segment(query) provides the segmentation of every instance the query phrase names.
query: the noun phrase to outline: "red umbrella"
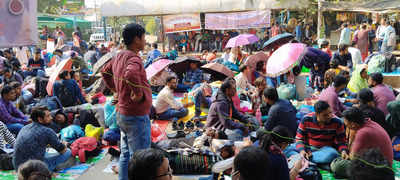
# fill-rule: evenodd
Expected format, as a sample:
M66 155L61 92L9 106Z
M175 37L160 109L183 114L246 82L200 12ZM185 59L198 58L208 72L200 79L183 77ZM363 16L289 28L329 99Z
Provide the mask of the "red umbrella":
M51 96L53 95L53 85L55 81L59 80L58 74L59 75L63 70L71 71L72 65L72 59L68 59L60 62L50 76L46 89L48 94Z
M245 63L247 65L253 70L255 70L256 66L256 64L260 61L262 61L267 62L267 61L269 57L268 55L263 52L259 52L259 53L250 56Z

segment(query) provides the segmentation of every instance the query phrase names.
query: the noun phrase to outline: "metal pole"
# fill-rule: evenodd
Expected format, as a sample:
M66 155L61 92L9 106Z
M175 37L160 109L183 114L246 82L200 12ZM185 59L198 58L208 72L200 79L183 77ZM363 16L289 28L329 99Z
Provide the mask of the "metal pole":
M163 52L167 52L165 50L165 36L164 25L163 16L162 15L160 16L161 20L161 31L162 45Z
M106 17L102 17L103 23L104 36L104 40L107 41L107 30L106 21Z

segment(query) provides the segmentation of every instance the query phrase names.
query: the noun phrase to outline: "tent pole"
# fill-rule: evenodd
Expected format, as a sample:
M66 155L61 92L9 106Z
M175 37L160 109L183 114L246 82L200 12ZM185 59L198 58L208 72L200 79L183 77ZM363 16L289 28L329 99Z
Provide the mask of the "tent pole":
M165 35L164 26L163 15L160 16L161 20L161 33L162 43L162 47L164 54L166 52L165 49Z

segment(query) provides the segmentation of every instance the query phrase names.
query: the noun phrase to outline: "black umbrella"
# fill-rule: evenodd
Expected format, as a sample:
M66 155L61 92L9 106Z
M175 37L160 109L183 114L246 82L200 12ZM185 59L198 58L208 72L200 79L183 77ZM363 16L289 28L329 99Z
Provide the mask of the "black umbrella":
M93 73L95 74L99 72L103 66L107 63L115 56L116 56L117 52L118 51L113 51L111 52L110 52L102 56L93 66Z
M263 44L263 49L268 50L273 48L277 46L279 46L278 47L291 41L294 37L294 35L289 33L282 33L284 34L279 34L273 37Z
M198 63L199 68L202 63L198 58L192 57L185 56L181 57L178 57L175 61L175 62L169 65L169 68L179 76L186 72L186 71L190 69L190 64L194 62L194 63Z

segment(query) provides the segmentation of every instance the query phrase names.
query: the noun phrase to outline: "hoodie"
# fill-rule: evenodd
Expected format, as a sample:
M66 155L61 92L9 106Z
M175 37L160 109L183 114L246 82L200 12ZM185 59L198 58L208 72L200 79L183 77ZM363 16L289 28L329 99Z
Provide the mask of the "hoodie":
M236 119L242 122L247 123L247 120L244 115L237 111L237 110L234 106L232 100L228 99L225 94L221 91L218 91L214 101L212 102L208 115L206 125L206 127L212 127L218 130L224 131L226 129L232 129L230 130L237 129L244 130L245 126L242 124L235 122L234 119Z

